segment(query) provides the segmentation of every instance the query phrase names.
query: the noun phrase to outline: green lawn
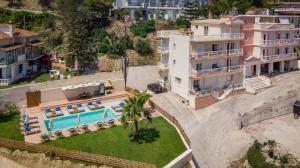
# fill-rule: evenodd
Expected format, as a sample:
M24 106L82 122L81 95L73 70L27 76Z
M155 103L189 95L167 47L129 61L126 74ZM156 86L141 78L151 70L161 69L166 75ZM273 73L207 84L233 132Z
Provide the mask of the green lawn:
M158 167L162 167L168 163L179 155L186 150L186 149L180 137L175 128L164 119L161 117L157 117L159 118L154 118L152 124L144 124L145 128L143 132L143 142L139 143L131 141L131 137L129 137L130 129L124 129L123 126L119 126L103 130L87 133L73 137L58 140L54 141L48 142L46 144L69 149L78 150L86 152L101 154L121 158L143 162L156 164Z
M20 129L19 113L12 113L10 114L4 115L0 115L0 138L7 138L17 140L24 140L24 138L22 134L21 136Z

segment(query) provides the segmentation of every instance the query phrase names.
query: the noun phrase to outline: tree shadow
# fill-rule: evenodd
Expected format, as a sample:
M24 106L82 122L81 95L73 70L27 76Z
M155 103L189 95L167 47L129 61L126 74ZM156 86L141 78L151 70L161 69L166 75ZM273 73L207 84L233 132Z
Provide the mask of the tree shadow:
M17 117L18 113L1 113L0 116L0 122L5 122L12 121L13 120Z
M141 128L140 131L140 135L139 139L135 139L132 135L131 133L130 137L132 137L131 141L136 142L141 144L144 143L150 143L154 142L160 137L160 133L157 129L153 128Z

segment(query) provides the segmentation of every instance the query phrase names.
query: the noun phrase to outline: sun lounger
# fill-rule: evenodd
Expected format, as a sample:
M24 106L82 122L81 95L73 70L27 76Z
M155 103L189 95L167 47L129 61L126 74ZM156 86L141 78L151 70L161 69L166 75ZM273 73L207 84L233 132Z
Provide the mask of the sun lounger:
M57 107L55 108L56 116L60 116L64 114L63 113L60 107Z
M40 135L42 142L45 142L50 140L50 139L49 135L47 133L43 133Z
M72 106L73 105L68 105L66 109L70 114L74 113L75 111Z
M63 136L63 134L61 130L56 130L58 131L54 131L56 132L54 133L57 137L62 138Z
M33 124L39 123L39 120L29 120L28 124L30 125ZM20 120L21 123L24 124L24 120Z
M112 105L112 109L117 112L120 112L125 108L118 105L114 105L113 107Z
M53 113L56 113L49 108L46 108L44 112L47 118L49 118L53 117Z
M83 104L77 104L75 108L74 106L74 110L78 113L79 112L84 112L85 110L83 106L81 105Z
M36 134L41 132L39 128L34 128L32 129L28 127L22 127L21 129L23 134L26 135Z
M75 128L71 127L73 128L69 128L68 130L71 135L77 135L78 134Z
M26 114L20 114L20 120L23 120L23 122L26 118ZM28 120L34 120L39 118L37 116L33 116L28 118L30 119Z
M88 101L87 106L90 110L95 110L96 108L93 103L94 102L89 102Z
M122 103L119 103L119 106L124 108L125 107L125 103L124 102L120 102Z
M39 124L35 123L36 124L30 124L20 123L21 128L22 127L26 126L24 127L28 127L32 129L35 128L40 128Z

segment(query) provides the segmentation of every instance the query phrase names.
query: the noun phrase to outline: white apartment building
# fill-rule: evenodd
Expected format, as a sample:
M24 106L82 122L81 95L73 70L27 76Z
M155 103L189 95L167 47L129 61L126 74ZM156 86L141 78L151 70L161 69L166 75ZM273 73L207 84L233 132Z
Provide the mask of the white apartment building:
M164 1L156 0L115 0L113 4L114 9L119 9L123 8L128 10L129 12L130 17L134 19L134 12L137 10L142 10L144 18L146 19L157 18L158 13L160 13L165 20L174 20L179 16L180 16L182 11L183 11L185 4L189 1L185 0L168 0ZM209 2L206 0L195 0L194 2L199 6L207 4Z
M264 74L262 73L282 72L296 68L296 57L294 47L298 39L295 26L289 23L289 19L284 17L264 16L252 16L237 16L223 17L219 19L196 20L191 22L191 30L187 31L162 31L157 34L161 43L158 49L161 58L159 64L161 80L170 90L188 102L190 106L196 109L201 108L225 98L233 91L243 88L244 79Z
M40 59L43 55L37 47L45 43L38 40L38 34L34 32L29 31L17 28L12 25L8 24L0 24L0 85L7 85L38 71L41 70Z

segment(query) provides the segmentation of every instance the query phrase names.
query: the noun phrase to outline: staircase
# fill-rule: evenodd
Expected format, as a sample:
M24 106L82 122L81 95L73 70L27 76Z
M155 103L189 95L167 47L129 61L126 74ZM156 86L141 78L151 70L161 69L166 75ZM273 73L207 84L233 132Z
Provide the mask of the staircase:
M260 92L269 87L271 87L271 80L268 78L263 76L259 76L257 77L249 78L245 80L245 87L247 92L255 94Z
M218 100L222 100L226 98L233 90L233 88L232 87L228 87L230 88L225 89L223 94L219 97L218 96Z

